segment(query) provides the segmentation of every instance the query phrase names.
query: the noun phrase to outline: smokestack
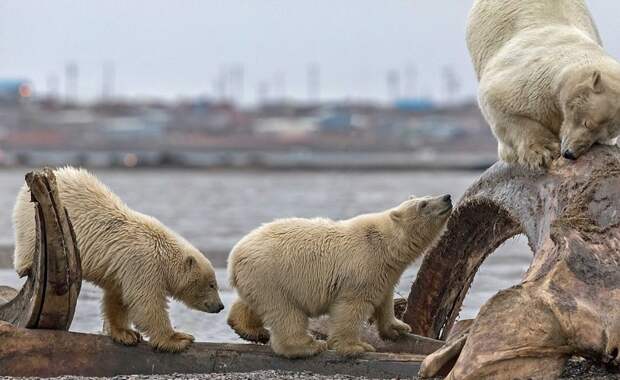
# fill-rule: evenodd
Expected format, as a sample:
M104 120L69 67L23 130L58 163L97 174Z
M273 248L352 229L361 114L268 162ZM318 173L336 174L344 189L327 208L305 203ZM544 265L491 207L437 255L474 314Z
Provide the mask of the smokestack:
M312 63L308 66L307 73L307 94L309 103L315 103L320 102L320 67L317 63Z
M416 87L417 85L417 70L414 64L407 64L405 68L405 86L404 84L405 90L405 96L411 98L415 98L417 95Z
M396 100L400 98L400 75L398 70L388 70L386 77L386 81L387 85L388 95L391 101Z
M68 62L65 67L65 83L66 87L65 92L66 102L70 103L72 102L76 102L78 97L78 80L79 70L78 65L74 62Z
M49 74L46 79L47 90L47 94L48 98L55 100L59 98L60 94L59 83L59 79L57 75L53 74Z
M115 77L116 75L114 63L110 62L105 62L102 67L102 81L101 96L103 100L107 100L111 99L114 95Z

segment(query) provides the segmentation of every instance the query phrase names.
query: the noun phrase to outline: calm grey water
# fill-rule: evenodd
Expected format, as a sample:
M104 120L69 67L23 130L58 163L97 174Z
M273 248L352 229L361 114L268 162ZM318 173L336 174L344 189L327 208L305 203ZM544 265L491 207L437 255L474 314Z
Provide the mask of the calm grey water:
M303 217L323 216L338 219L392 207L412 194L419 195L451 193L456 200L476 178L478 173L456 172L220 172L206 171L140 170L124 171L96 170L96 174L132 208L156 217L207 253L228 251L236 241L256 226L280 217L298 216ZM482 304L497 291L517 283L529 264L532 254L522 238L508 241L482 266L467 297L461 315L462 319L474 317ZM238 341L225 322L227 309L216 315L189 310L180 303L171 302L172 323L180 330L192 333L201 341ZM11 209L26 169L0 170L0 245L12 245ZM72 330L86 332L99 332L102 326L99 310L100 290L86 283L82 289ZM228 286L224 268L217 271L224 303L230 306L235 294ZM397 292L405 297L417 270L418 262L404 274ZM0 284L20 287L20 282L11 269L0 269Z

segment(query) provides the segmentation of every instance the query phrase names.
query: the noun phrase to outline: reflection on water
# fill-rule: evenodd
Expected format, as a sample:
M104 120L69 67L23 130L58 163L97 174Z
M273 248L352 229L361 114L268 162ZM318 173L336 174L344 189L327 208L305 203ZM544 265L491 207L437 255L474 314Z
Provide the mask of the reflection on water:
M316 172L230 172L139 170L135 171L100 171L94 172L134 209L155 216L199 247L204 248L208 255L221 251L227 252L237 240L256 226L280 217L298 216L302 217L325 216L338 219L392 207L411 195L451 193L456 200L477 177L475 173L453 172L428 173L420 172L372 172L368 173ZM461 314L461 318L473 318L483 303L498 290L518 283L532 256L522 238L507 242L485 262L478 274L467 297ZM200 341L239 341L225 322L228 309L218 314L209 314L190 310L180 303L172 302L170 306L173 324L177 329L194 334ZM12 236L9 212L26 170L0 170L0 244L12 244ZM84 284L79 300L72 330L86 332L99 332L102 325L99 306L100 290L89 284ZM232 302L235 293L229 288L225 269L217 269L218 281L222 290L222 298L227 308ZM404 274L397 290L401 296L406 296L417 271L418 262ZM12 270L0 268L0 284L20 287L20 282Z

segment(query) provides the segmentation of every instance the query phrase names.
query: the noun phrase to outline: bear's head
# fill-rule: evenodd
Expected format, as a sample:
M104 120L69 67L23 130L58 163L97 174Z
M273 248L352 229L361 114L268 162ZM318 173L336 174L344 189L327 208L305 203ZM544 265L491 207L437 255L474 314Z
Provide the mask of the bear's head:
M177 273L176 283L173 290L173 296L190 308L210 313L218 313L225 308L219 296L215 272L209 260L201 253L196 249L191 246L186 246L182 251L181 273Z
M562 157L568 159L575 160L584 153L596 142L606 143L613 140L620 135L620 84L617 80L603 74L599 71L585 73L585 77L573 83L568 84L561 94L560 99L564 119L560 131Z
M390 217L393 223L401 229L406 234L417 240L418 244L425 247L434 239L437 237L451 213L452 209L452 205L451 196L446 194L441 196L431 197L432 196L420 197L411 196L409 199L390 211Z

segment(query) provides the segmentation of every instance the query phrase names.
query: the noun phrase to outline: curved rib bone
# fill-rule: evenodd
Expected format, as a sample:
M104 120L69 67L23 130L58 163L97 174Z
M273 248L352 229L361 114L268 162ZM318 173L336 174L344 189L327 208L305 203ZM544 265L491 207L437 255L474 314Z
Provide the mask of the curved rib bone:
M9 287L0 287L0 320L6 321L20 327L68 330L72 321L81 285L81 267L79 254L73 229L65 209L62 205L58 194L55 176L50 169L26 174L26 182L30 189L35 208L36 230L37 237L33 265L25 284L19 292Z
M592 151L575 162L560 160L546 174L534 173L499 163L489 169L461 200L436 247L428 253L412 287L405 318L416 334L445 339L456 319L466 293L480 264L502 242L520 232L524 233L534 254L533 260L521 284L498 293L483 306L471 327L461 351L444 349L445 355L436 355L425 362L421 374L427 376L447 361L446 354L459 356L448 378L473 379L487 376L514 378L540 377L553 378L559 374L568 355L576 353L620 365L620 197L620 150L615 147L596 146Z

